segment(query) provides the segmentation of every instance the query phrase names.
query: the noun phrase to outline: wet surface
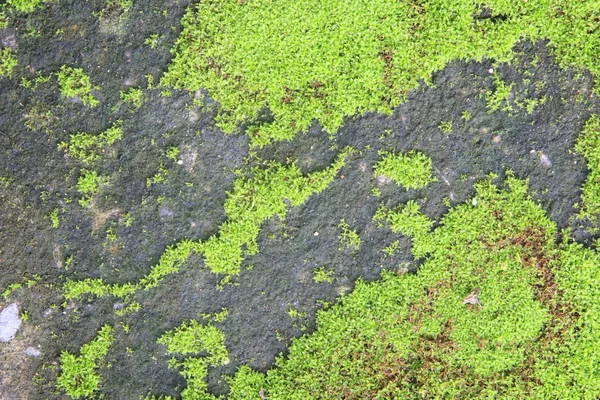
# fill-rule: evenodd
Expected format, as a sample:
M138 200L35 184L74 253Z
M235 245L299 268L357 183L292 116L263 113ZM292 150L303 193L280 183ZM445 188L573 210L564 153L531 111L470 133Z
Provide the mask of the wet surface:
M0 356L10 360L0 375L1 397L17 393L33 399L62 398L53 386L58 356L64 350L75 352L104 324L129 327L129 333L120 328L100 373L106 398L135 398L149 394L176 396L185 383L177 371L167 368L168 357L155 339L184 321L226 308L230 315L218 326L225 332L231 363L209 371L210 389L216 393L227 392L221 374L232 374L241 363L265 372L293 338L314 330L315 312L353 288L356 279L377 280L381 269L417 269L408 241L371 221L379 205L396 206L414 198L424 213L435 219L473 194L472 183L494 172L502 177L508 169L529 181L532 195L561 229L572 226L579 241L590 237L570 221L586 171L583 159L569 151L589 114L600 110L589 75L559 69L543 44L518 44L516 63L496 65L491 62L455 62L433 76L434 87L421 86L390 116L368 114L347 119L333 140L316 125L290 142L278 143L250 152L246 136L221 134L214 126L215 104L208 99L194 100L194 94L173 91L169 97L161 96L162 88L147 89L147 73L157 81L167 66L187 1L135 3L126 16L97 17L103 2L61 1L11 23L0 35L1 44L15 49L19 62L17 78L0 78L0 290L39 275L38 284L14 290L7 299L0 298L0 309L15 301L28 313L27 329L17 335L20 347L39 346L41 353L33 358L2 343ZM102 278L109 283L136 282L148 272L167 246L183 239L204 240L216 233L225 216L222 206L238 169L248 169L267 160L296 161L305 173L326 168L346 145L357 150L326 190L289 211L284 221L275 216L264 224L258 238L259 254L246 258L236 284L217 289L220 277L205 271L201 257L191 256L178 273L167 277L157 288L134 295L141 306L140 312L117 316L114 297L65 303L59 289L66 279ZM90 167L108 179L88 210L80 207L75 187L82 164L57 148L75 132L99 133L120 119L124 138L105 149L100 160ZM410 191L372 175L380 150L408 151L416 148L432 159L437 180L423 189ZM93 93L101 105L90 109L75 100L60 97L54 74L63 64L82 67L98 87ZM514 100L547 97L531 114L515 105L513 112L487 112L484 94L495 87L490 69L513 87ZM340 219L360 235L360 250L340 249ZM134 111L120 100L118 92L131 87L144 88L144 104ZM313 270L318 267L333 269L333 282L313 282ZM29 89L20 85L20 77L32 78L51 77ZM400 243L394 255L386 255L382 250L396 240ZM160 36L155 50L143 42L154 33ZM58 209L59 227L52 229L49 214ZM162 173L164 180L148 186L147 179ZM441 131L440 122L452 121L451 133ZM290 318L289 309L306 313L306 317ZM180 150L175 160L166 155L172 146Z

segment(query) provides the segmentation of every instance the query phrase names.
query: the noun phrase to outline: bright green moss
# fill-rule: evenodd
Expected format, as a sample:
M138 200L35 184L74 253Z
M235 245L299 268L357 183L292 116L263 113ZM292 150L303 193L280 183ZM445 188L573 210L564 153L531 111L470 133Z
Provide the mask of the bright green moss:
M65 97L76 97L80 99L84 105L94 107L98 105L98 101L91 93L92 89L96 89L92 85L90 79L81 68L68 67L63 65L57 74L57 78L61 94Z
M342 392L346 398L427 398L591 399L600 396L600 370L595 359L600 352L598 321L600 286L596 269L600 258L595 252L568 241L558 244L554 242L555 228L542 209L528 197L526 184L508 175L506 191L498 190L489 179L476 185L476 197L449 211L432 232L415 204L408 204L397 211L380 211L378 218L388 221L393 231L406 234L412 239L414 257L424 259L417 275L382 274L382 281L370 284L359 280L354 291L329 310L318 313L316 333L293 340L287 357L280 357L275 368L263 375L242 366L230 380L233 398L241 398L239 393L256 393L261 390L266 399L336 399Z
M8 5L20 12L24 12L25 13L34 11L36 7L40 4L42 0L7 0Z
M340 234L339 238L341 246L340 247L340 252L346 249L350 249L354 251L358 251L360 249L361 241L360 237L356 231L351 229L344 219L341 219L338 225L340 229Z
M509 112L513 110L509 100L513 84L508 85L495 74L494 73L494 78L495 90L488 90L485 94L486 106L489 113L499 110Z
M286 200L293 206L299 206L312 195L322 192L333 180L353 150L347 149L340 153L329 168L303 176L300 169L296 164L284 165L272 162L265 168L253 168L249 178L241 177L235 180L224 206L227 219L221 226L218 233L205 241L196 242L188 240L184 240L167 248L151 271L136 284L131 284L108 286L100 280L68 281L64 287L65 298L78 298L84 294L91 294L97 296L112 295L119 296L119 292L122 288L127 295L138 289L150 289L158 285L165 276L177 272L182 264L193 252L202 255L205 265L211 272L224 275L222 283L227 283L231 277L239 274L244 254L254 254L258 251L256 240L263 222L276 215L284 220L286 212ZM90 203L91 197L97 190L97 183L100 179L94 171L82 170L81 186L84 196L81 201L84 206Z
M128 104L132 109L136 109L141 107L143 99L143 93L142 89L138 88L131 88L127 91L120 91L119 93L121 100Z
M459 1L434 0L430 2L337 0L328 1L310 0L289 1L279 0L207 0L188 10L182 20L183 29L173 50L174 58L161 84L194 91L203 87L222 106L217 122L224 132L233 132L239 124L252 122L263 107L269 107L275 121L249 126L247 133L255 146L262 146L273 140L285 140L306 129L316 119L328 133L334 133L346 116L361 114L367 111L388 112L403 101L408 90L416 87L420 80L430 81L431 73L458 59L481 61L484 57L501 61L510 59L512 46L519 40L546 38L562 66L586 67L596 77L600 76L600 37L597 33L599 0L574 2L567 0L544 0L515 3L507 0ZM479 18L483 9L491 11L490 18Z
M104 147L112 145L116 141L121 139L123 132L120 126L121 121L120 120L105 131L98 135L94 135L82 132L70 135L68 142L61 142L58 146L59 149L64 149L70 157L77 159L87 165L92 163L99 159L100 153Z
M61 373L57 379L57 387L62 390L70 397L74 399L91 396L98 388L100 382L100 378L95 371L98 367L98 362L105 357L113 340L113 331L112 327L108 325L104 325L100 330L94 340L82 346L80 350L80 355L76 356L66 351L62 351L59 362L60 362Z
M14 69L18 64L17 60L14 56L10 48L4 48L0 50L0 76L5 76L10 78L12 75Z
M169 354L187 357L180 362L173 358L170 364L171 367L182 369L181 373L186 379L188 387L181 392L182 399L215 399L207 391L206 375L209 366L224 365L229 362L227 349L225 347L225 337L223 333L211 324L201 325L196 320L185 323L161 336L156 342L165 345ZM207 353L206 357L194 357L188 355L193 354L197 355L201 353Z
M213 272L229 276L238 274L243 256L243 247L246 254L254 254L258 251L256 241L262 223L276 215L283 220L286 213L286 199L293 206L299 206L311 196L324 190L333 180L344 163L351 150L344 150L327 169L303 176L298 166L294 164L286 166L275 163L270 163L267 168L254 168L250 179L236 179L233 189L228 195L224 208L228 219L221 227L218 235L213 236L198 246L198 251L202 254L206 266Z
M432 169L432 162L430 158L419 152L415 151L411 151L406 153L380 152L381 160L375 165L374 172L374 177L383 176L388 177L398 184L403 186L407 189L417 189L425 186L429 183L438 180L431 175Z
M82 207L88 206L92 199L95 194L98 193L100 184L106 183L106 179L98 175L96 171L84 169L81 169L76 188L81 196L79 202Z
M588 120L579 136L575 146L575 151L585 158L588 166L588 176L582 188L582 197L583 206L579 216L582 218L587 218L593 221L597 220L598 215L600 215L600 120L597 115L592 115Z
M319 283L325 282L328 283L332 283L334 279L334 270L332 269L328 269L324 266L316 267L313 271L313 278L314 282Z

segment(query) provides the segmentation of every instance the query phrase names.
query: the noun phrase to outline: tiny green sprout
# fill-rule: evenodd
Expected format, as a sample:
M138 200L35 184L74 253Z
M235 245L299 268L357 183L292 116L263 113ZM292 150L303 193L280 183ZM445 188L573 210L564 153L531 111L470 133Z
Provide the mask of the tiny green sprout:
M145 39L144 44L148 45L151 49L155 49L159 41L160 35L158 34L152 34L147 38Z
M351 230L349 226L344 219L341 219L338 226L341 230L340 236L339 237L341 245L340 250L348 249L352 249L354 251L358 251L361 244L361 240L358 234L355 230Z
M375 188L372 188L371 192L372 196L376 197L380 197L381 196L381 192L379 188L377 187L373 187Z
M20 313L19 317L23 322L27 322L29 320L29 316L27 311L24 311Z
M438 127L443 133L450 134L452 131L452 121L441 121Z
M399 240L395 240L384 248L383 252L386 256L391 257L400 249L400 244Z
M59 220L59 212L58 208L56 208L50 213L48 217L51 223L51 227L55 229L57 229L59 226L60 221Z
M58 73L56 74L61 94L65 97L78 97L84 105L94 107L98 105L98 101L91 93L92 89L96 89L92 85L89 77L85 73L82 68L67 67L66 65L63 65Z
M289 316L294 319L299 318L304 318L306 317L306 313L298 311L298 310L291 308L287 312Z
M12 50L9 48L5 48L0 50L0 76L5 76L9 78L11 77L14 69L18 64L17 60L12 53Z
M89 205L91 201L93 196L99 191L99 185L106 182L105 178L98 175L96 171L84 169L82 169L76 188L82 197L79 201L79 203L83 208Z
M461 118L465 121L469 121L472 117L471 113L467 110L464 110L461 115Z
M143 100L142 102L143 93L142 89L138 88L131 88L127 91L121 91L119 92L121 100L128 104L132 109L136 109L142 106Z
M333 268L329 269L328 270L325 266L321 266L316 268L313 270L313 278L314 282L319 283L332 283L334 279L333 275L335 273L334 272Z
M177 162L179 153L180 151L177 147L173 146L174 147L169 147L166 152L166 154L167 158L168 158L174 162Z

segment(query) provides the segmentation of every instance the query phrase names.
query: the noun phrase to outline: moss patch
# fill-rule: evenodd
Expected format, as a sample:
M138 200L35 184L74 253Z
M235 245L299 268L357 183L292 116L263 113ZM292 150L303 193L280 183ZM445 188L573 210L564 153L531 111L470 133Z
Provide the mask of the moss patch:
M432 162L430 158L419 152L415 151L411 151L405 154L398 154L391 152L380 152L381 159L374 168L374 173L375 177L382 176L388 177L398 184L408 189L417 189L425 186L429 183L438 180L431 175L432 167Z
M439 227L431 231L413 204L386 215L392 229L412 237L414 256L425 260L417 275L396 275L384 272L382 281L369 284L359 281L353 293L330 310L319 313L317 332L293 341L288 356L279 358L276 367L263 375L242 366L231 380L232 398L240 398L240 393L262 393L267 398L305 399L311 398L413 398L417 392L420 398L556 398L594 398L600 394L599 373L596 363L583 354L596 354L600 351L595 319L599 305L596 293L600 288L593 266L598 260L597 253L567 241L557 245L554 241L555 229L540 207L529 199L525 182L509 177L506 183L508 190L498 190L489 179L476 185L476 196L470 201L454 208L443 217Z
M63 65L57 75L58 82L62 96L67 97L78 97L84 105L94 107L98 105L98 100L90 93L94 88L89 77L85 73L82 68L74 68Z
M82 346L80 350L80 355L76 356L66 351L63 352L60 357L60 363L61 373L57 380L57 387L65 391L68 396L75 399L91 396L98 388L100 381L100 377L95 371L98 367L98 362L105 357L113 340L113 330L109 325L105 325L100 330L94 340Z
M582 188L582 209L580 213L580 217L589 219L595 222L600 212L600 120L597 115L592 115L586 123L578 139L575 147L575 151L583 156L586 160L589 171L587 178Z
M314 119L328 132L333 134L342 123L344 117L369 111L390 112L420 80L429 81L432 73L455 59L510 59L512 46L520 39L548 38L562 66L575 65L588 68L594 76L600 76L600 68L596 62L600 46L598 34L598 3L593 1L575 3L564 0L547 0L516 5L505 0L441 2L341 1L304 0L292 2L259 0L249 1L213 1L202 1L187 12L182 20L183 30L173 50L175 57L161 84L194 91L203 88L222 106L217 124L226 132L233 132L237 125L253 122L265 106L273 113L273 122L256 124L246 129L253 145L262 146L273 140L290 139L297 132L306 130Z

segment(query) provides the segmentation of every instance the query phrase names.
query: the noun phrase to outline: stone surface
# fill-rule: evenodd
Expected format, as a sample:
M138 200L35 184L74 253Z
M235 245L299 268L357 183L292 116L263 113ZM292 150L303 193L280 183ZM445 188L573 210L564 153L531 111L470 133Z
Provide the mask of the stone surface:
M18 314L18 307L16 303L12 303L7 307L3 309L0 313L0 342L7 342L13 339L16 333L21 325L21 321Z
M36 358L41 356L41 352L38 348L31 346L30 346L25 349L24 354L28 355L26 356L34 357Z

